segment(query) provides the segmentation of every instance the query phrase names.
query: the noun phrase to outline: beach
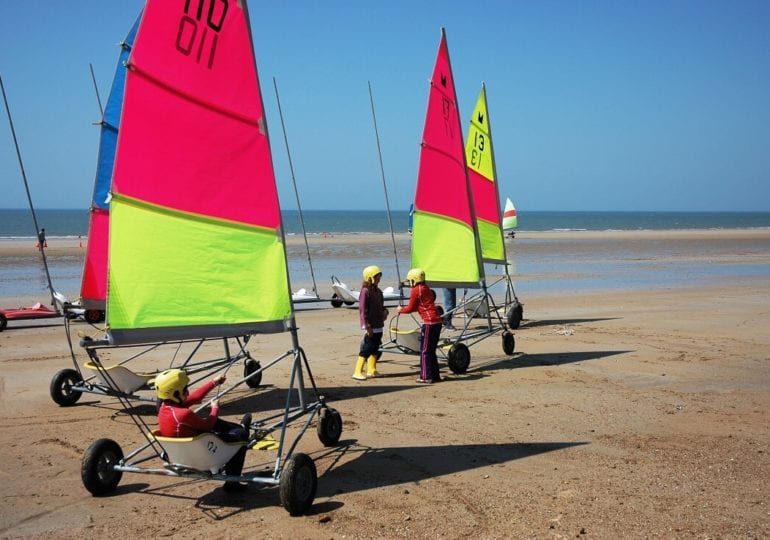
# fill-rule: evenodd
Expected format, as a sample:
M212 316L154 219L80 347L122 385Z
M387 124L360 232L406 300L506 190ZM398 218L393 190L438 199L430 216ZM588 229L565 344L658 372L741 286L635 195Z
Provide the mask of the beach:
M12 323L0 334L1 476L0 538L102 538L106 537L277 538L765 538L770 536L770 330L770 230L520 232L508 246L525 320L515 334L515 354L504 355L499 334L472 345L468 373L453 375L442 361L442 383L416 385L418 357L385 353L378 367L382 377L361 382L350 379L360 337L357 310L323 304L303 306L296 314L299 336L320 391L343 418L343 432L339 445L325 449L311 427L298 447L314 459L319 478L315 502L307 515L292 518L279 504L278 489L252 486L245 494L224 494L221 483L125 473L115 494L95 499L80 482L81 461L86 448L99 437L113 438L128 452L144 437L113 398L85 396L73 407L58 407L51 399L48 388L56 371L73 365L61 319ZM314 235L310 238L312 259L358 288L362 263L380 254L384 264L393 258L390 234L369 235ZM263 406L270 395L288 386L289 366L280 363L265 371L262 388L237 389L222 400L221 415L232 419ZM248 345L257 359L273 359L291 346L288 334L256 335ZM47 255L54 266L60 258L83 256L78 239L50 240ZM10 259L39 256L33 246L15 241L0 241L0 270ZM275 460L274 452L253 450L246 457L246 473L260 471ZM71 327L77 362L86 362L77 335L96 335L98 331L82 322ZM47 300L46 296L21 294L0 298L4 308ZM302 235L287 238L289 261L301 259L305 247ZM400 266L408 265L409 235L396 235ZM153 407L139 409L151 424ZM383 285L396 282L386 269ZM328 275L323 274L322 295L327 292Z

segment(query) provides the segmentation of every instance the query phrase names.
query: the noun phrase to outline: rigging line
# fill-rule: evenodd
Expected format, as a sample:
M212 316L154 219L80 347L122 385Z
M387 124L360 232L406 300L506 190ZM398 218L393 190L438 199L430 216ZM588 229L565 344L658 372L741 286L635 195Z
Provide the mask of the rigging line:
M278 108L284 139L295 197L306 250L309 267L313 284L313 291L316 297L319 297L316 281L313 268L304 220L293 167L287 135L279 95L276 78L273 76L273 81Z
M104 108L103 108L97 83L96 80L94 71L92 63L89 63L89 67L92 81L97 101L99 107L100 113L101 118L102 118L100 123L104 123Z
M376 118L375 109L373 98L372 86L370 81L368 81L368 86L373 122L376 139L381 175L383 186L388 219L393 247L394 256L396 267L397 278L400 292L399 296L403 296L402 291L403 287L400 277L399 263L398 258L394 230L391 215L388 192L382 156L380 140Z
M39 227L30 192L26 174L18 143L9 105L4 85L0 75L0 89L2 93L6 111L22 176L28 202L33 220L35 231L35 237L39 237L38 235L41 230ZM39 248L45 270L48 287L51 295L51 303L59 312L59 307L55 295L47 262L44 243L40 244Z

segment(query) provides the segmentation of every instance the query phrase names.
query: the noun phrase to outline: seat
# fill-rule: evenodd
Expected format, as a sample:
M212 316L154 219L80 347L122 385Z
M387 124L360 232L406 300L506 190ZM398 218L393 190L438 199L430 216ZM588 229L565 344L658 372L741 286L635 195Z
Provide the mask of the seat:
M161 436L158 430L154 430L148 437L157 441L166 453L170 463L177 466L204 471L208 471L214 474L218 473L246 442L245 441L227 442L213 433L203 433L193 437L174 438Z
M121 365L109 366L98 366L90 360L84 364L85 368L96 372L96 376L104 384L111 388L115 387L123 393L129 394L142 387L147 386L153 381L157 373L136 373Z
M420 353L420 348L421 330L419 329L401 330L395 327L390 327L390 332L397 346L409 352Z

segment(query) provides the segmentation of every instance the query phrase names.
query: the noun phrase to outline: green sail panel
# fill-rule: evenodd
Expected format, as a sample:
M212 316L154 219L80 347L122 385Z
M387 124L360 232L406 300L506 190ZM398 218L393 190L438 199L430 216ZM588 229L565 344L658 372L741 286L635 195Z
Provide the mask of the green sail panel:
M456 257L457 253L475 252L476 244L474 230L462 222L440 215L414 211L414 234L412 240L412 266L430 270L429 282L434 286L478 288L480 279L478 261L471 257Z
M209 336L242 335L247 331L282 332L292 311L289 297L284 247L279 234L274 230L190 215L117 196L112 202L112 218L109 291L107 302L110 332L115 342L138 342L160 338L167 340ZM163 242L146 242L147 238L162 238Z

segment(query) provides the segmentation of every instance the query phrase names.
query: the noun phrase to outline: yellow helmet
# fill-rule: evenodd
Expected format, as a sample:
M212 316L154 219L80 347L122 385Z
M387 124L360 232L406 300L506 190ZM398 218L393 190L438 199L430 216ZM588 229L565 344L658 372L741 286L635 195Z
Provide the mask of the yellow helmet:
M381 269L375 265L371 265L364 268L363 273L363 278L364 282L373 282L374 278L379 274L382 275Z
M182 403L184 399L184 390L188 385L190 380L186 372L180 369L170 369L162 372L155 377L155 388L157 397L162 400L173 400Z
M407 274L406 279L409 283L413 288L416 284L425 282L425 271L420 268L411 268Z

